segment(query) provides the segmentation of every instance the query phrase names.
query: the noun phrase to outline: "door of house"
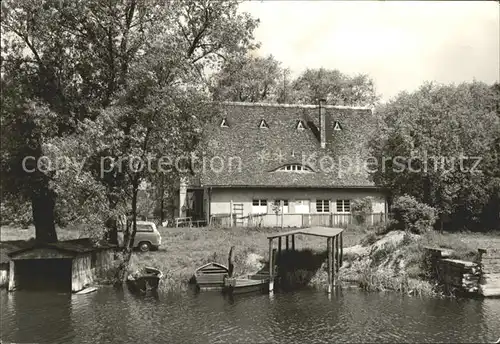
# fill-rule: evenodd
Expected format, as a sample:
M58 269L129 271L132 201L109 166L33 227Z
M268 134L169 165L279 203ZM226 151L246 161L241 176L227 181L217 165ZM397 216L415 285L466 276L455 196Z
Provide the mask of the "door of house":
M203 190L190 190L187 194L187 201L188 207L186 211L186 217L192 217L193 220L204 220L203 197Z
M233 206L233 213L235 218L234 223L237 225L242 225L243 223L243 204L241 203L234 203Z

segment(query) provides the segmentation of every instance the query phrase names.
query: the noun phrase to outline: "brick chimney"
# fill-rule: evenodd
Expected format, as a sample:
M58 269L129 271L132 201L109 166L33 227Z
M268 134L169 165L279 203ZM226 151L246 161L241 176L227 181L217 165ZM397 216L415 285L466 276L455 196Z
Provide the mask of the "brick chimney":
M320 99L318 100L319 110L319 124L320 138L320 142L321 148L325 148L326 147L325 126L325 110L323 106L322 106L326 101L326 99Z

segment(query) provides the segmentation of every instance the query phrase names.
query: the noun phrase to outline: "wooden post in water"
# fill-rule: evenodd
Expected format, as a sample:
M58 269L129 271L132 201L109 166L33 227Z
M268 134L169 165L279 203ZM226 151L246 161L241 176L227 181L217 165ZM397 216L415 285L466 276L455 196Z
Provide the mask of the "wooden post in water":
M327 293L330 294L332 290L332 257L331 242L332 238L328 237L330 238L327 238L327 244L328 264L328 282Z
M287 234L286 239L286 251L290 250L289 249L289 237Z
M15 261L10 259L9 264L8 287L8 291L13 291L17 288L16 283Z
M234 268L233 259L233 255L235 246L231 246L228 257L228 276L231 278L233 275Z
M277 249L275 248L273 248L273 263L276 268L273 273L274 279L276 280L277 275L274 273L278 273L277 272L279 261L277 251Z
M282 246L282 237L278 237L278 256L282 255L281 254Z
M334 277L337 271L337 267L338 251L338 241L337 243L338 236L334 236L336 237L333 237L333 255L334 267L333 265L334 271ZM334 280L334 284L335 286L335 282Z
M336 267L336 276L338 279L338 274L340 267L340 253L339 240L340 235L337 235L335 238L335 244L336 248L335 252L336 256L335 255Z
M343 234L341 231L340 236L340 268L343 264Z
M336 263L337 265L336 258L336 252L337 248L336 243L336 236L332 238L331 237L332 254L331 252L332 256L333 263L331 269L332 267L332 279L333 285L335 288L336 284Z
M293 234L292 237L292 250L295 251L295 234Z
M273 292L274 286L274 271L273 252L273 240L271 237L269 240L269 292Z

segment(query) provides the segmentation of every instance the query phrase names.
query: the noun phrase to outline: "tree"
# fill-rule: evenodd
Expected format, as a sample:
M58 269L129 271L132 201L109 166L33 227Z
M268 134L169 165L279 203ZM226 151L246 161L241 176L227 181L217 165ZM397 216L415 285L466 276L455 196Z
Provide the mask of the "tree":
M120 188L121 200L125 205L130 220L124 234L125 254L118 278L120 282L124 277L124 270L130 258L137 227L139 185L146 181L150 181L157 174L168 173L178 174L172 162L194 150L198 141L197 136L205 121L212 117L214 113L205 94L191 89L181 89L171 85L159 87L157 83L150 83L151 74L145 72L152 67L146 64L144 69L134 66L143 77L135 79L136 85L131 85L130 93L124 94L122 98L102 112L96 120L83 123L82 137L75 137L75 140L95 142L96 156L100 157L100 174L123 173L126 187ZM143 94L138 94L140 88ZM146 87L147 84L156 86Z
M28 172L22 166L22 160L31 155L36 163L45 155L44 148L52 138L63 137L74 132L78 121L95 115L95 109L108 104L127 68L127 61L134 52L130 47L129 34L125 31L132 26L132 22L120 14L133 12L136 3L121 4L115 1L114 6L102 6L97 2L39 1L2 1L2 33L5 56L2 61L2 75L5 92L2 99L8 106L2 108L2 128L4 140L2 160L6 172L2 176L3 187L16 197L31 199L37 240L46 242L57 241L54 212L57 197L54 177L58 170L49 167L45 170L29 167L34 172ZM120 71L115 66L115 57L120 60ZM124 24L117 30L118 18Z
M402 195L395 199L392 207L394 224L393 225L394 229L406 231L417 234L422 234L432 230L436 219L436 212L434 208L426 204L420 203L413 197L406 195Z
M320 99L326 99L328 104L356 106L372 106L378 101L379 97L375 92L374 83L367 75L362 74L352 77L344 74L337 70L330 70L322 68L316 69L308 69L295 79L290 76L290 69L282 68L280 62L274 59L272 55L265 57L256 57L247 55L237 57L227 63L223 69L212 77L212 91L214 99L225 101L252 102L295 103L315 104Z
M278 80L277 93L277 97L276 101L281 104L291 103L293 100L293 83L292 85L293 80L291 77L291 71L288 67L282 70L280 80Z
M331 70L321 68L317 69L307 69L293 81L293 99L299 103L315 104L320 99L325 99L328 104L337 105L360 106L372 106L378 101L379 97L376 93L373 81L367 75L362 74L352 77L344 74L337 70Z
M35 168L31 174L22 168L23 158L33 156L29 169L45 154L52 141L64 140L57 143L63 147L73 140L98 145L104 132L116 135L116 140L107 147L95 147L92 153L77 152L72 157L86 158L88 171L95 177L101 158L106 154L131 155L141 139L149 148L151 136L148 130L163 110L167 116L183 113L189 108L187 96L194 92L203 92L202 80L206 69L218 69L227 57L244 53L253 46L253 30L258 23L248 15L237 13L239 1L212 2L208 1L127 1L115 0L104 3L98 0L72 1L2 1L2 34L4 53L2 57L2 165L2 190L11 195L31 201L37 240L49 242L58 240L55 229L55 209L58 205L57 198L62 189L54 184L59 183L57 166L42 171ZM132 189L137 190L137 182L142 178L127 175L128 171L112 171L97 180L104 183L109 207L112 211L122 201L129 182L133 179ZM77 137L93 137L98 141L81 141ZM120 130L112 131L108 125L119 125ZM169 104L163 104L158 97L167 97ZM174 99L183 105L174 105Z
M277 97L277 92L282 72L279 62L271 55L264 58L260 57L254 57L250 55L244 56L237 56L226 64L221 71L213 76L213 82L212 90L215 100L222 101L255 102L275 101Z
M379 162L379 169L372 175L377 185L388 188L396 198L407 193L418 201L430 205L438 210L442 223L447 223L451 228L487 229L492 227L484 221L486 206L490 201L495 204L488 211L498 218L498 202L491 197L498 193L498 144L500 136L500 119L498 115L498 94L492 87L479 82L456 85L441 85L426 83L418 91L411 93L403 92L387 104L378 108L381 121L378 133L371 143L372 152Z

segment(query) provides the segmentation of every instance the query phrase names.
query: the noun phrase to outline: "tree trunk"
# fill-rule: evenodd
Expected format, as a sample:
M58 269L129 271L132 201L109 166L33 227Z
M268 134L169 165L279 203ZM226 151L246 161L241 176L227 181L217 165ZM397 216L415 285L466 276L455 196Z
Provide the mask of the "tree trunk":
M129 240L127 244L127 246L130 250L130 252L132 251L131 248L132 249L136 233L137 227L137 208L138 186L138 182L134 182L133 184L132 197L132 229Z
M55 200L56 196L53 190L50 189L45 181L32 195L32 200L31 198L32 205L33 221L35 226L36 240L42 243L52 243L58 241L55 225L55 218L54 214L55 206Z
M131 232L128 224L124 235L124 243L123 260L118 269L116 283L121 284L126 280L127 276L127 270L132 254L133 250L132 249L137 229L137 200L139 180L136 180L132 182L133 189L132 192L132 227Z
M107 239L108 243L115 245L118 245L118 222L115 216L109 219L106 223L107 233Z
M228 257L228 276L231 277L233 276L234 267L233 262L233 255L235 246L232 246L230 249L230 251Z
M426 203L427 205L434 206L431 197L432 188L431 181L428 175L425 175L423 181L423 203Z
M164 221L164 196L165 192L164 187L164 176L162 175L160 175L160 217L160 226L162 226Z
M162 196L160 203L160 224L162 227L164 220L164 200Z

